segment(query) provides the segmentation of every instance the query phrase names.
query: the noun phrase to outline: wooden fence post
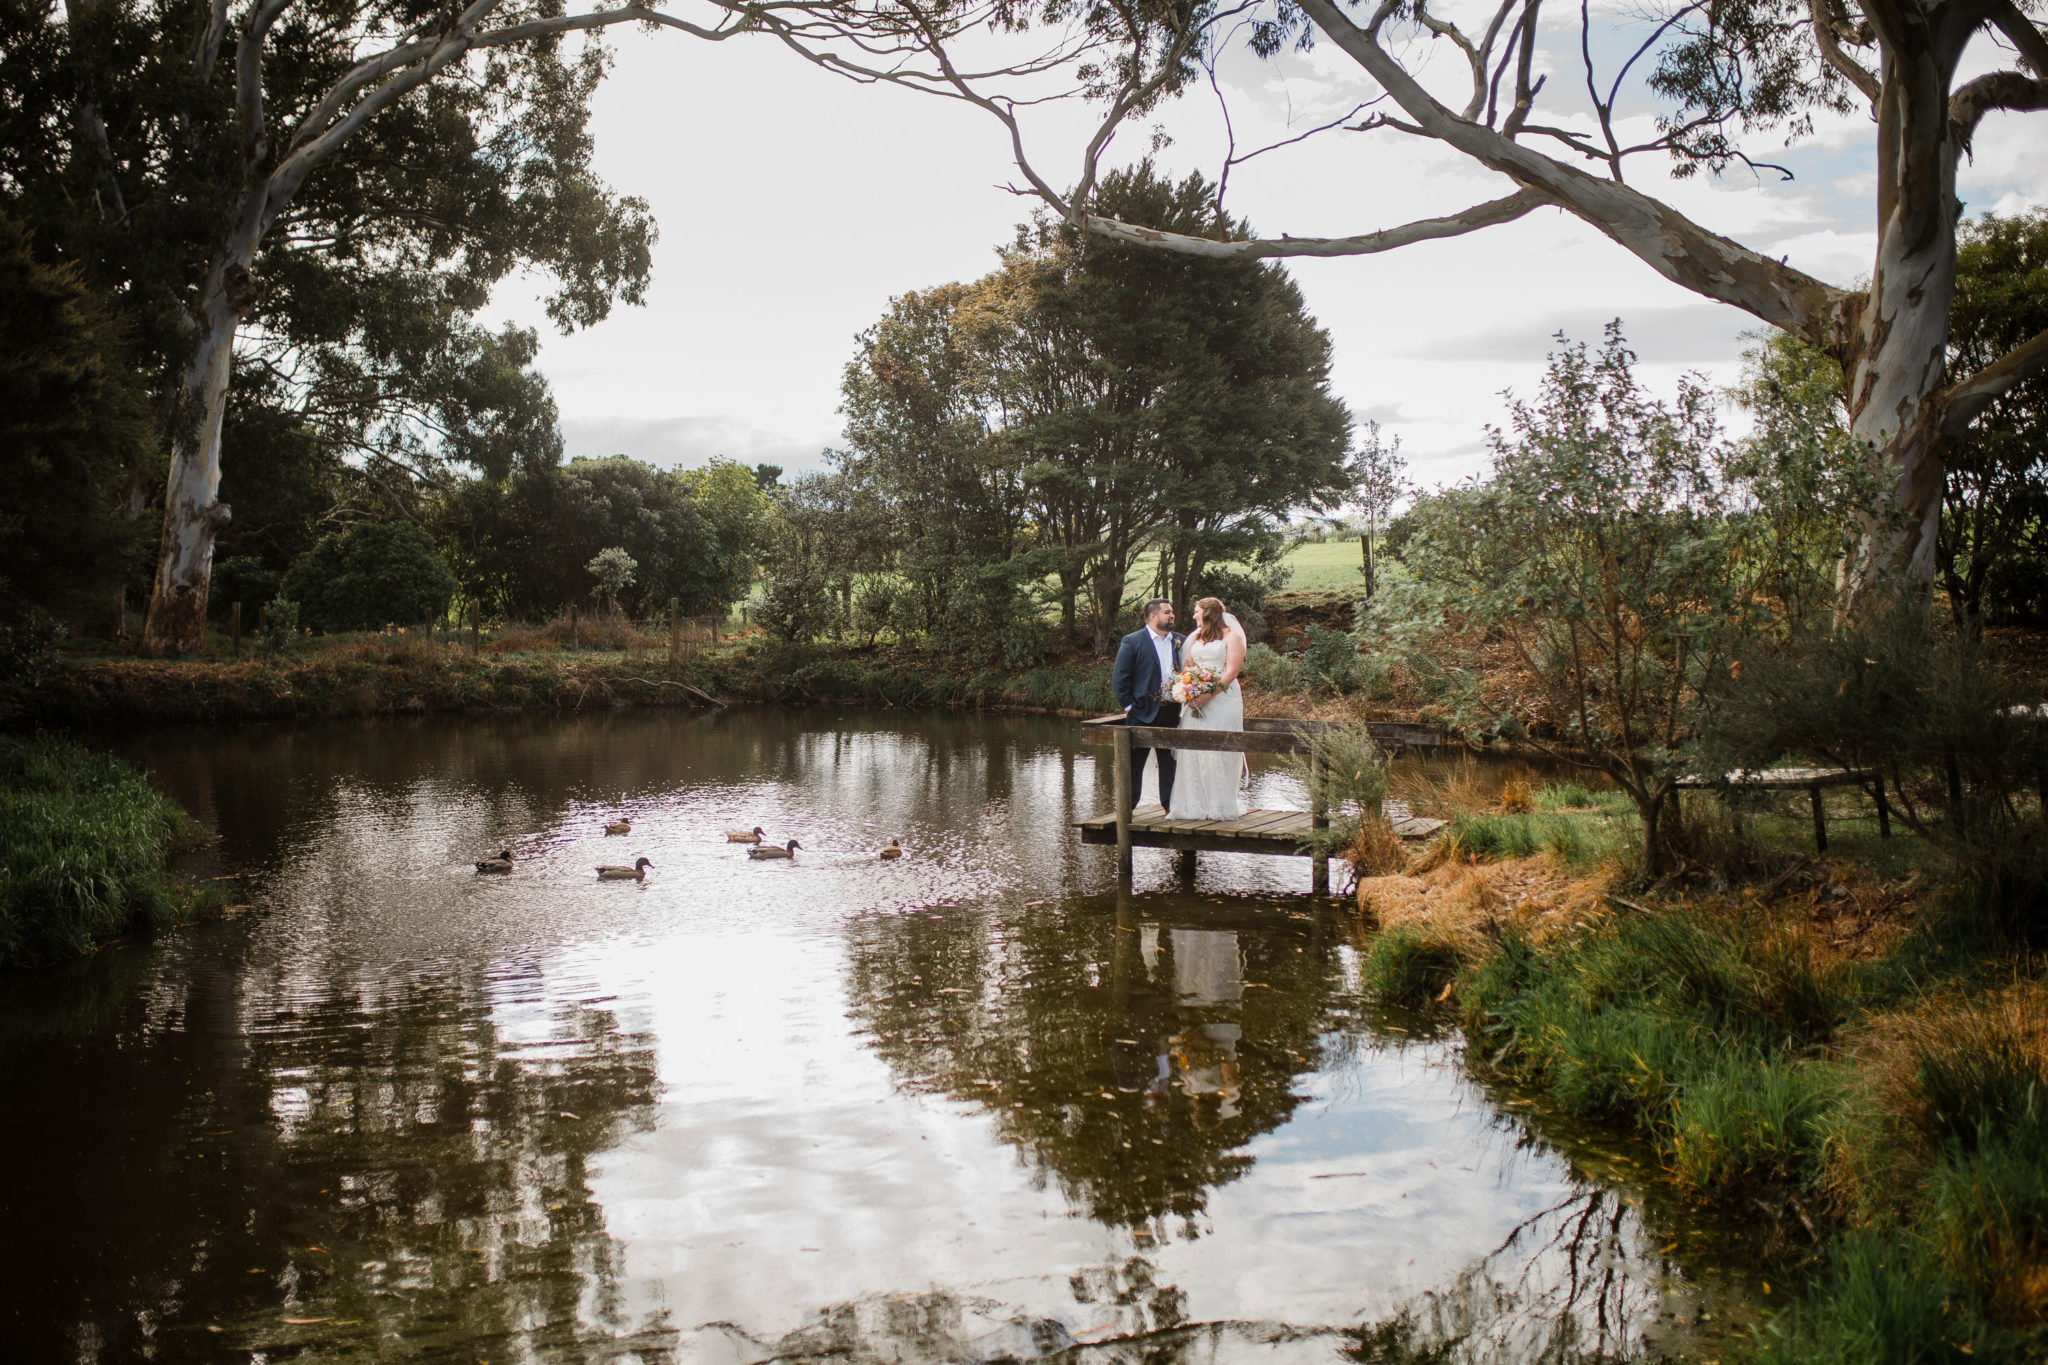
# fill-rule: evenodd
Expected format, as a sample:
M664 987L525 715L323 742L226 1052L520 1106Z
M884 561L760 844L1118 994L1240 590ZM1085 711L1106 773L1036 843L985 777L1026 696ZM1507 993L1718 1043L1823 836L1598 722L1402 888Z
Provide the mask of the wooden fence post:
M472 630L471 633L472 657L480 657L480 605L474 602L470 604L469 611Z
M669 652L671 665L677 664L680 660L682 644L682 629L678 598L673 596L668 601L669 633Z
M577 607L572 603L568 607L570 626L570 645L572 650L580 647L579 630L579 620Z
M1129 728L1118 727L1115 737L1113 771L1115 791L1116 833L1119 886L1127 892L1132 884L1133 862L1131 837L1132 801L1130 782L1133 765L1133 746Z
M1321 756L1312 753L1310 771L1310 820L1312 835L1328 828L1329 821L1322 797L1322 784L1320 778ZM1312 893L1323 897L1329 895L1329 873L1327 856L1316 846L1311 853Z
M230 623L231 657L239 658L242 638L242 604L238 601L231 604Z

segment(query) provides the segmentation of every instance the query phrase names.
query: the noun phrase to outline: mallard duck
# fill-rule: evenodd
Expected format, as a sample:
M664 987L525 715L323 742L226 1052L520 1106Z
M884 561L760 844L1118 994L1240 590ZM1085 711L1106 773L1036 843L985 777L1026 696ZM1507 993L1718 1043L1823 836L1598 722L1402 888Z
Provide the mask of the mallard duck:
M507 848L495 857L476 861L475 867L478 874L493 873L508 873L513 870L514 856Z
M750 830L728 830L725 836L729 842L751 844L760 844L765 837L765 832L761 827L757 826Z
M781 859L790 858L801 846L797 839L792 838L784 847L770 844L759 845L749 848L749 857L756 859Z
M883 860L895 860L900 858L903 852L900 846L900 839L893 835L887 846L880 850L879 857Z
M652 866L651 861L643 855L633 866L599 865L596 869L598 880L618 879L644 880L645 870Z
M607 823L604 830L607 835L626 835L631 833L632 827L630 820L626 818L621 819Z

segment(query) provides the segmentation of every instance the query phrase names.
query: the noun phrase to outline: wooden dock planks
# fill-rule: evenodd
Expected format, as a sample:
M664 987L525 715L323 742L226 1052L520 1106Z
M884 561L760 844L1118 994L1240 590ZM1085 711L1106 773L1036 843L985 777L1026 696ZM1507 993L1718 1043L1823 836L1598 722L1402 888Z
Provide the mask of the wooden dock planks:
M1251 809L1234 820L1173 820L1155 802L1135 807L1130 816L1131 842L1136 846L1208 851L1235 851L1298 856L1311 828L1311 812L1285 809ZM1114 845L1117 841L1115 811L1074 822L1084 844ZM1399 816L1390 821L1402 839L1416 840L1430 837L1447 822L1422 817Z

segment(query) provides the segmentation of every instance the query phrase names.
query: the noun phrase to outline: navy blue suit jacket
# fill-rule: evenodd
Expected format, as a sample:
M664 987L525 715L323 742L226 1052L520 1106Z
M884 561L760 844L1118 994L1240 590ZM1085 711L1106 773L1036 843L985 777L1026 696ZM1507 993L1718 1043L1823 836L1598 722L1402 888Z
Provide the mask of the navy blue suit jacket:
M1165 681L1160 673L1157 654L1149 629L1142 628L1122 638L1114 665L1112 679L1113 692L1118 705L1127 709L1129 724L1151 725L1158 717L1160 692ZM1169 631L1171 654L1177 669L1185 636Z

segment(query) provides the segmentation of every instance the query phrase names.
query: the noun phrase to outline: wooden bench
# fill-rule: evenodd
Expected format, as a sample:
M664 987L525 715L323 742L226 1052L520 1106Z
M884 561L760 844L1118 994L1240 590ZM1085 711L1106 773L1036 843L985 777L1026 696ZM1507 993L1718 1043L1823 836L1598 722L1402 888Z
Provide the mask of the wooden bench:
M1874 768L1801 768L1789 767L1757 771L1739 770L1728 773L1722 781L1696 776L1681 777L1675 784L1677 790L1711 790L1726 785L1731 788L1753 790L1806 790L1810 791L1812 815L1817 851L1825 852L1827 845L1826 823L1822 790L1834 786L1864 786L1870 789L1874 799L1881 837L1890 838L1890 815L1881 771Z

